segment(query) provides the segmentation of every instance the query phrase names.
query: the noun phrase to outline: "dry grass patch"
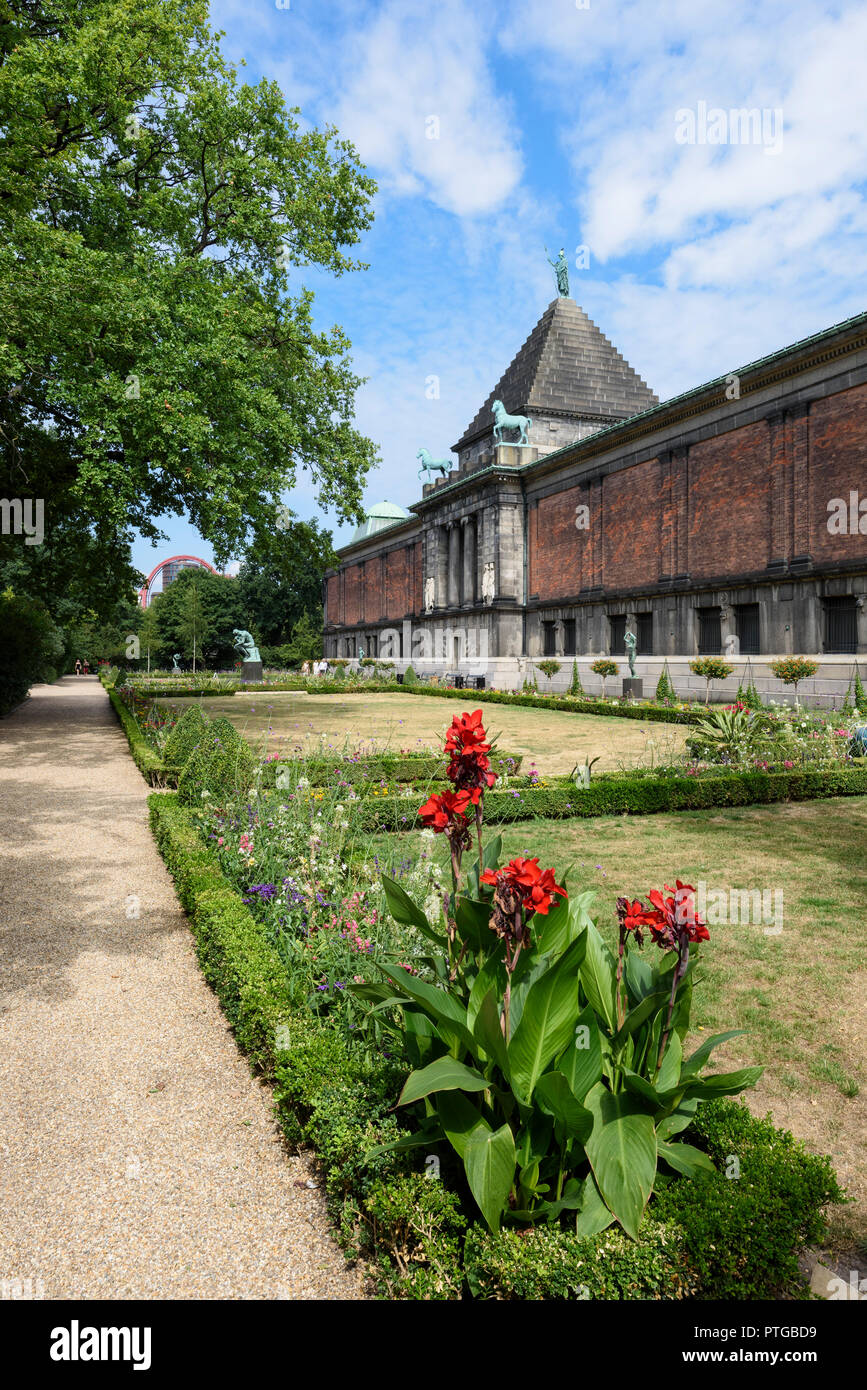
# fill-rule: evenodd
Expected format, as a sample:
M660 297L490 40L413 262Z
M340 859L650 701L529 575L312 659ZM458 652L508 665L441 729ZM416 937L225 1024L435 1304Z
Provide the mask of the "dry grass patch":
M213 719L224 714L258 748L265 747L268 752L310 751L322 741L336 748L363 742L393 749L442 746L442 733L464 706L447 699L391 694L313 696L303 692L239 693L229 698L211 697L201 705ZM468 691L466 709L482 708L486 725L504 749L525 754L525 772L533 762L542 774L568 774L576 764L597 757L596 772L670 761L682 751L687 730L679 726L619 718L488 704ZM161 701L184 709L193 697Z

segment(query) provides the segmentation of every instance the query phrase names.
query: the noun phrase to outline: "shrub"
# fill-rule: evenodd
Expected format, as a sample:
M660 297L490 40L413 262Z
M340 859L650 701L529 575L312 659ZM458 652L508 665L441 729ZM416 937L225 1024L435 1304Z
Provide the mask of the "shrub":
M867 715L867 694L864 689L860 678L860 674L856 668L854 687L854 705L859 714Z
M573 660L572 673L569 691L570 695L583 695L584 693L577 665L577 661Z
M794 686L795 700L797 704L797 687L801 681L815 675L819 668L817 662L806 658L798 657L790 657L768 663L775 676L786 685L790 684Z
M706 682L706 705L709 701L710 684L712 680L722 680L732 674L734 668L720 658L712 657L703 657L689 663L690 669L698 676L705 678Z
M561 669L561 662L551 659L547 659L534 664L540 669L550 682L554 675L558 673Z
M673 700L676 698L674 688L670 678L670 674L667 661L664 664L656 689L655 696L656 701L661 703L667 700Z
M776 1129L770 1118L754 1119L743 1105L714 1100L700 1107L685 1137L699 1141L717 1165L717 1172L701 1177L689 1192L683 1183L673 1182L657 1194L653 1207L659 1219L672 1221L682 1230L692 1266L699 1275L701 1290L696 1296L706 1299L751 1300L782 1296L802 1290L797 1257L802 1248L821 1239L825 1226L822 1206L844 1200L828 1158L809 1155L790 1133Z
M185 763L192 752L204 736L209 727L209 721L204 717L198 703L186 709L168 736L163 751L164 760L167 764L179 767Z
M616 676L618 669L617 664L611 660L606 658L602 658L591 664L591 670L602 678L602 698L605 699L605 689L606 681L608 677Z
M407 667L404 673L403 684L411 686L417 684L418 678L411 663Z
M699 1282L690 1265L684 1236L677 1226L647 1219L642 1223L639 1240L634 1242L617 1229L584 1239L556 1227L538 1227L522 1232L504 1230L494 1235L476 1226L469 1232L463 1254L468 1287L475 1298L538 1301L679 1299L694 1296Z
M214 722L185 763L178 778L178 799L184 805L199 804L203 796L220 805L246 795L254 783L261 765L247 743L229 721L222 719Z

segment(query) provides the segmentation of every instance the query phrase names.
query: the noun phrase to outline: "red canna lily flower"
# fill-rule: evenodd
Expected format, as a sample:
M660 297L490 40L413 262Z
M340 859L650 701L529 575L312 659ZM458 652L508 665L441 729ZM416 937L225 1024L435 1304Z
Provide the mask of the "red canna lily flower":
M546 916L556 894L567 897L565 888L556 884L553 869L540 870L538 857L527 859L518 857L499 870L487 870L480 875L480 882L504 890L517 899L517 904L523 907L527 914L538 913Z
M477 710L470 714L466 713L454 717L446 736L445 750L449 753L461 752L465 750L474 750L480 753L490 752L490 747L485 729L482 724L482 710Z
M446 791L439 795L432 795L426 803L419 809L418 814L425 826L431 828L437 833L447 832L456 827L458 816L464 822L466 809L473 803L470 793L464 790L453 792ZM457 829L464 829L459 824Z

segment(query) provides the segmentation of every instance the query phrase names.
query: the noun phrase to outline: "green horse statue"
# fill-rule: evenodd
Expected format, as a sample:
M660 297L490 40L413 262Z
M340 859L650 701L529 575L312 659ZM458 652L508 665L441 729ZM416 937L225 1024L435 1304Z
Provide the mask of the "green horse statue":
M451 470L452 466L449 460L433 458L428 450L424 448L420 448L416 456L423 463L418 473L420 479L425 472L429 477L437 471L445 478Z

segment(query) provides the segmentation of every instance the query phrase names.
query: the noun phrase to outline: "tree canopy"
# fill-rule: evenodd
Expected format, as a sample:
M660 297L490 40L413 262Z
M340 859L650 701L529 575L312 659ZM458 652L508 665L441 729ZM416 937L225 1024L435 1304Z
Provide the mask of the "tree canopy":
M326 569L337 561L330 533L321 530L316 522L307 523L291 518L280 530L258 534L245 553L238 577L238 582L250 630L255 630L261 642L271 646L288 643L297 624L304 616L317 628L321 639L322 613L322 583Z
M352 425L357 378L348 359L349 342L338 326L324 332L314 325L313 298L297 281L300 269L314 264L339 275L360 265L346 254L370 224L373 183L337 131L304 127L274 81L244 85L221 55L201 0L4 0L0 5L0 318L0 495L46 499L46 531L67 526L122 554L132 527L157 538L156 516L184 513L214 546L219 564L241 549L250 526L272 524L281 497L304 470L318 487L320 503L343 519L359 518L363 483L376 451Z

